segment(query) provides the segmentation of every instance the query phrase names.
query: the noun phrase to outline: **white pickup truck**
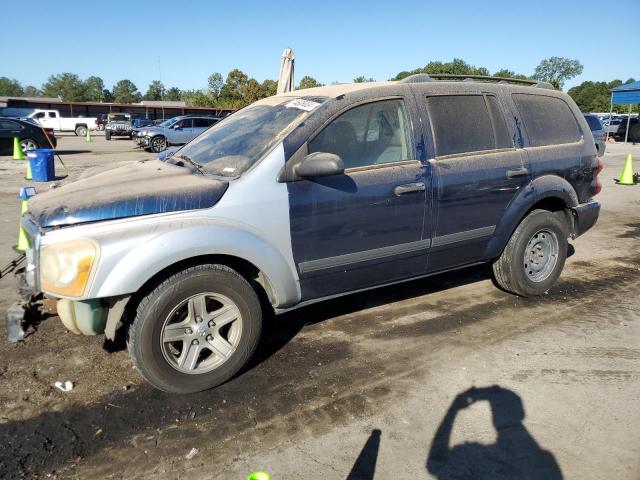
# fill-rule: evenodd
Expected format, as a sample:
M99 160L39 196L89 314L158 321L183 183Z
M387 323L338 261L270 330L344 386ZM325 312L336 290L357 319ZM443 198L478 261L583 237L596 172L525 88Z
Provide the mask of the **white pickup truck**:
M41 110L37 109L27 116L36 121L45 128L51 128L57 131L73 131L78 136L86 136L88 127L94 131L97 127L95 117L61 117L58 110Z

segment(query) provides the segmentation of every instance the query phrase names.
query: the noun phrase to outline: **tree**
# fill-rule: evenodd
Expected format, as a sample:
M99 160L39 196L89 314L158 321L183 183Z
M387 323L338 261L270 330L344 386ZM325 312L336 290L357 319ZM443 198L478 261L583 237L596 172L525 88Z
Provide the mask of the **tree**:
M228 73L226 81L221 89L220 98L222 102L230 106L237 107L242 106L243 102L242 90L245 88L249 80L248 76L245 73L238 69L234 69Z
M368 78L368 79L364 76L359 76L353 79L354 84L355 83L360 83L373 82L376 81L372 78Z
M35 87L31 85L30 85L24 88L24 96L27 97L37 97L42 95L41 91Z
M49 76L46 82L43 84L42 89L43 95L49 97L59 97L66 101L83 101L85 98L85 85L78 75L66 72L61 74Z
M277 92L277 81L269 79L265 79L267 80L264 80L261 86L263 93L264 96L266 97L275 95Z
M99 77L95 76L89 76L84 82L84 90L83 99L86 101L101 101L103 96L104 84L103 80Z
M16 97L23 96L24 92L23 88L18 80L8 78L3 76L4 77L0 77L0 95L5 96L11 96Z
M610 82L598 82L586 81L568 90L568 94L572 97L582 112L607 112L610 108L611 89L623 84L621 80L614 80ZM614 105L614 112L625 113L629 110L627 105Z
M539 80L548 82L558 89L562 89L565 81L581 74L583 70L582 64L577 60L554 56L547 59L542 60L535 70L533 77Z
M107 103L111 103L115 101L114 95L112 93L109 89L103 89L101 100L103 102Z
M113 89L113 94L115 98L115 103L135 103L140 101L141 96L137 88L134 83L127 79L125 79L117 82Z
M311 88L323 86L323 85L314 78L310 76L305 76L303 77L302 77L298 86L296 89L300 90L301 89ZM277 81L276 84L277 86Z
M509 78L520 79L528 79L527 75L517 74L513 71L506 69L502 69L497 71L492 75L495 77Z
M430 74L444 74L467 75L474 75L489 76L489 70L484 67L478 67L468 64L461 59L455 58L451 62L433 61L421 68L415 69L411 71L403 71L397 74L392 80L400 80L414 74L419 74L423 73Z
M186 102L190 106L195 106L204 107L213 106L212 100L205 91L201 90L190 90L186 91L183 91L181 96L182 100Z
M245 85L241 86L241 92L243 103L244 105L248 105L262 98L264 98L264 94L261 86L254 78L250 78Z
M216 102L220 96L222 88L224 84L223 78L221 74L216 72L209 76L207 84L208 88L208 93Z
M153 80L150 84L144 96L144 100L151 100L158 101L163 99L165 94L165 88L162 82L158 80Z
M182 98L182 93L180 89L176 87L172 87L167 90L166 91L164 99L168 101L180 101Z

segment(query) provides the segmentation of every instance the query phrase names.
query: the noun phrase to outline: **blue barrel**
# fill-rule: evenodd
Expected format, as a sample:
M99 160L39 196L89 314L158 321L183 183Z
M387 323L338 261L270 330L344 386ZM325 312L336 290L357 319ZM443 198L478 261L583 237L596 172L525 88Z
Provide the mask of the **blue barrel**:
M32 178L33 182L47 182L55 180L54 150L50 149L34 149L26 152L30 163Z

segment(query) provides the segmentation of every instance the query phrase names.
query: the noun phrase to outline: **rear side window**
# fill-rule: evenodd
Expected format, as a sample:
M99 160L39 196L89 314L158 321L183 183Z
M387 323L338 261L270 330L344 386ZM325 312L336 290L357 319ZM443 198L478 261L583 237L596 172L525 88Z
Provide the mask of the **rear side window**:
M193 126L196 128L206 128L210 127L213 123L211 119L200 118L196 118L194 119L193 120Z
M521 116L523 124L529 138L530 146L540 146L571 143L580 140L581 134L578 124L568 105L562 99L540 95L522 94L513 94L512 98Z
M9 120L5 120L4 119L0 120L0 129L3 130L17 130L21 129L21 126L17 123Z
M596 131L601 130L603 129L602 125L600 121L597 117L591 116L585 116L585 118L589 126L591 131Z
M441 156L485 151L512 147L508 131L496 99L492 96L476 95L446 95L427 98L427 107L433 130L436 156Z

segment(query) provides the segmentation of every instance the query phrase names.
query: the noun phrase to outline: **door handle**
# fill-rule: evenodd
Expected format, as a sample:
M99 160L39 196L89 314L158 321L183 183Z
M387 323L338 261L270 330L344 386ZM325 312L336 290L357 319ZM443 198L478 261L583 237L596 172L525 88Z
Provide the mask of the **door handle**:
M507 178L511 178L528 175L529 172L527 168L522 167L517 169L509 170L505 173Z
M416 182L418 183L413 183L396 186L394 189L394 195L398 196L409 193L416 192L425 191L426 187L424 183L420 182Z

